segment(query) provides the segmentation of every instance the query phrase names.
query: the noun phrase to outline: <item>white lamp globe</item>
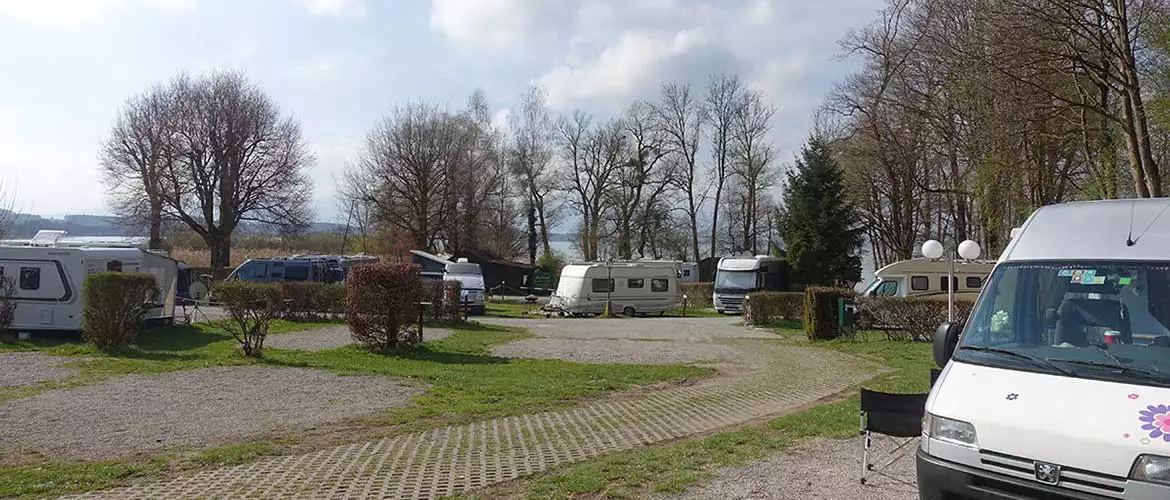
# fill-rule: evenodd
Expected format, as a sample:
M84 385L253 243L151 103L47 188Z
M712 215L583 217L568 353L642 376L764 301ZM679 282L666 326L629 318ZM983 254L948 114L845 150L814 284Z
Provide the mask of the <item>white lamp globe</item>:
M958 248L958 253L961 258L968 260L974 260L980 257L981 250L978 244L971 240L966 240L961 242Z
M923 243L922 248L922 252L923 256L929 259L938 259L943 255L944 249L941 242L932 239Z

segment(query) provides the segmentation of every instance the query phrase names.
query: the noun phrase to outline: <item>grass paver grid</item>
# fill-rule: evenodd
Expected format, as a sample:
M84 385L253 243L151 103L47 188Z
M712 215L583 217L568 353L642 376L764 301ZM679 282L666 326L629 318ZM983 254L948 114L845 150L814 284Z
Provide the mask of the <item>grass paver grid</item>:
M647 393L638 398L605 400L551 412L506 417L335 447L302 455L273 457L241 465L209 470L167 480L83 494L69 498L155 499L160 498L435 498L506 481L608 453L719 430L797 408L860 383L872 373L873 366L836 352L790 346L771 351L777 358L764 369L742 377L719 379Z

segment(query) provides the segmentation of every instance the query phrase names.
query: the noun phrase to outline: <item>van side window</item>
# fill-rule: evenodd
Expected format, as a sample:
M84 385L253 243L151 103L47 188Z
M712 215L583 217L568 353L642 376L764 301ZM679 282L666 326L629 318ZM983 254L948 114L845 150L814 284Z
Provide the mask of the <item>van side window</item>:
M272 264L270 277L275 278L279 278L283 277L283 263L277 262Z
M948 281L946 276L939 277L939 280L940 289L943 291L948 291L948 285L947 281ZM958 277L953 277L953 282L955 289L958 289Z
M667 292L669 289L669 280L664 278L653 278L651 281L651 288L652 292Z
M982 284L982 278L977 276L968 276L965 280L966 287L969 288L976 289L981 288Z
M873 296L886 297L890 297L897 296L898 292L898 281L883 281L876 289Z
M23 290L36 290L40 288L40 267L20 267L19 287Z
M117 260L112 260L106 263L106 272L122 272L123 267L121 261Z
M290 265L285 269L284 276L285 280L290 281L307 281L309 278L309 266L300 266Z
M682 275L685 277L689 277L691 276L691 272L690 269L685 269L682 271Z
M594 278L592 281L592 291L595 293L608 293L614 291L614 279L604 279Z
M629 278L627 281L627 288L639 288L639 289L644 287L644 279L640 278Z
M929 278L926 276L912 276L911 279L911 290L916 291L925 291L929 290Z

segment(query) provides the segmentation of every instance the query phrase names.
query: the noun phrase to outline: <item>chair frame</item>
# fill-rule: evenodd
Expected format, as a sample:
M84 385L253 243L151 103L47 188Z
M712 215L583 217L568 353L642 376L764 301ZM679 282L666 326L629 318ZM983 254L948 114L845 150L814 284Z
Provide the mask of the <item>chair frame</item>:
M864 437L863 461L860 482L863 485L867 484L870 472L908 486L915 486L914 482L905 480L883 471L907 455L902 450L919 439L921 435L902 438L898 436L888 435L889 439L897 443L893 448L885 452L885 457L890 458L882 464L871 463L871 448L874 448L875 434L887 435L879 432L870 430L869 421L869 410L861 409L859 413L859 435ZM863 391L890 397L911 397L924 400L928 394L891 394L863 389ZM921 410L922 414L926 413L924 406ZM904 412L908 415L913 415L909 412ZM902 413L892 411L890 413ZM932 376L932 386L934 381Z

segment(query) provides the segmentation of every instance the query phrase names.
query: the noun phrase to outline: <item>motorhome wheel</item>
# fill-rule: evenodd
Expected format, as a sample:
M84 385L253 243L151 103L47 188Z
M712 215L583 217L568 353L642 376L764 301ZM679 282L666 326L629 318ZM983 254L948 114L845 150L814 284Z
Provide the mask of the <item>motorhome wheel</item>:
M637 314L634 308L630 306L626 306L628 307L623 308L622 312L623 316L629 317L633 317Z

